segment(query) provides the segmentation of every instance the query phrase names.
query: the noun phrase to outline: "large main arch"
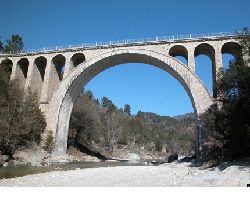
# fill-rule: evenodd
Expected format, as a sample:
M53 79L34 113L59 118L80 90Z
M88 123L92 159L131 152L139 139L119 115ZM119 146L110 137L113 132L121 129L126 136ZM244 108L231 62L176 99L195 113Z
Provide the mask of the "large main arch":
M212 103L212 98L200 79L185 65L174 58L154 51L142 49L116 49L109 52L101 54L81 64L72 71L61 83L59 87L53 96L50 103L46 114L47 124L47 130L51 130L53 133L55 144L54 154L61 155L66 153L67 145L67 140L69 124L69 121L73 105L76 98L84 85L85 85L94 77L106 69L119 64L130 63L141 63L153 65L166 71L179 81L189 95L193 107L196 115L198 116L206 110Z

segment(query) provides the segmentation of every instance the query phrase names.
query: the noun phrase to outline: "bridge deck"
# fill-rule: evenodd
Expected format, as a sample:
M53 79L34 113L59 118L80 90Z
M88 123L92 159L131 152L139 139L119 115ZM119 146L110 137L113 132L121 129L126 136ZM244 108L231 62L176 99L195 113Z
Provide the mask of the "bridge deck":
M216 40L229 39L236 38L237 36L236 32L221 32L221 33L199 34L180 35L174 36L162 36L158 37L158 36L152 38L130 39L123 40L119 41L99 42L82 44L78 45L71 45L51 47L46 47L38 49L34 49L24 50L20 52L17 53L5 54L4 53L0 54L0 57L3 57L10 56L8 57L15 56L34 55L44 53L42 54L50 53L65 52L94 49L99 49L119 47L135 46L154 45L170 43L179 43L199 41L203 40L207 41Z

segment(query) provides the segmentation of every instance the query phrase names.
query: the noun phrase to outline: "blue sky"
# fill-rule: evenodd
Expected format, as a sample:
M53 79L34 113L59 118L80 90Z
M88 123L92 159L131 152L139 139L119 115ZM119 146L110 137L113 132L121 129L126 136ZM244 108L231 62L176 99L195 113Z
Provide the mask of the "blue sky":
M77 44L91 42L117 40L132 38L152 37L156 36L186 34L193 33L203 33L218 32L240 30L244 27L250 27L250 0L226 0L222 1L214 0L207 1L195 0L184 1L152 0L128 0L124 1L112 0L76 0L72 1L60 0L21 0L0 0L0 32L1 40L4 41L9 38L12 34L21 34L25 43L25 49L39 48L60 45ZM152 66L141 64L126 64L118 67L114 67L107 70L100 74L89 82L86 89L91 89L97 98L104 96L108 97L119 107L123 107L127 102L131 105L133 114L139 110L146 111L155 112L161 115L169 115L171 116L193 111L190 101L185 91L180 84L167 73L159 69ZM196 60L197 74L211 90L211 64L208 58L204 56L199 56ZM231 57L226 55L225 62Z

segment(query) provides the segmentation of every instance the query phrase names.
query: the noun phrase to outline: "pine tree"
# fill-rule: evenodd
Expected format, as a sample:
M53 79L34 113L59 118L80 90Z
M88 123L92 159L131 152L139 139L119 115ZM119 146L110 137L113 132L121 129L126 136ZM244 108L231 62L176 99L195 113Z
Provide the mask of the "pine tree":
M24 44L22 40L22 37L18 35L12 35L10 39L6 41L7 44L5 45L4 52L9 53L16 53L21 52L24 46Z
M124 108L124 112L128 114L129 115L131 115L131 106L129 104L125 104Z

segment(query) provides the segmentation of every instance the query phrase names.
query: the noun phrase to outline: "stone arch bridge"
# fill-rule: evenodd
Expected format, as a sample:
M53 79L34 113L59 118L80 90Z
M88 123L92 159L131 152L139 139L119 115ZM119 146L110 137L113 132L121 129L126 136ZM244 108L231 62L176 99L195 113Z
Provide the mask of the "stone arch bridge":
M33 91L37 91L41 109L45 114L47 122L47 129L53 132L55 140L55 154L65 154L67 147L67 139L70 115L72 110L73 104L83 85L107 68L124 63L140 63L151 64L164 70L177 79L184 88L189 96L193 107L197 117L207 109L213 102L216 97L216 92L211 96L206 88L195 72L195 57L202 54L206 55L211 59L212 65L212 76L214 81L219 70L223 68L222 59L222 53L228 53L234 55L235 58L240 57L242 53L242 49L236 37L232 34L220 34L216 35L191 37L193 36L178 38L158 38L143 40L127 40L120 42L98 43L90 45L83 45L76 47L72 47L62 48L58 47L51 50L44 49L33 52L27 52L11 54L0 54L0 63L6 62L12 66L11 80L18 79L21 90L25 93L29 88ZM187 59L187 65L183 64L174 57L181 56ZM200 142L197 138L197 146Z

